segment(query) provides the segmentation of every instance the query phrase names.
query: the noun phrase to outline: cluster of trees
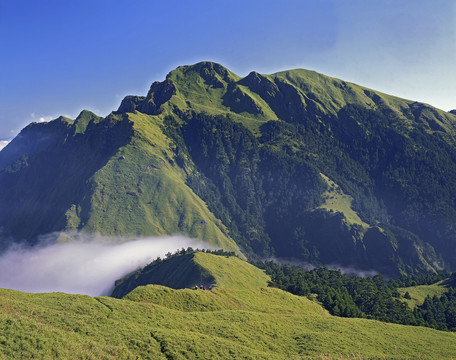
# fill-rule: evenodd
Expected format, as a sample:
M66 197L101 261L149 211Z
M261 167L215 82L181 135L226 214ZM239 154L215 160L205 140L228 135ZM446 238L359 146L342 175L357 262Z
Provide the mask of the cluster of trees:
M431 297L429 296L425 298L423 305L418 307L414 310L414 314L419 324L429 326L441 330L445 330L456 331L456 290L454 287L450 287L447 292L440 297L435 296Z
M237 257L237 254L233 251L226 251L222 249L210 250L212 249L194 249L191 247L187 247L186 249L184 248L179 249L174 252L170 252L166 253L164 259L158 257L145 267L147 268L151 268L155 265L161 263L162 261L167 260L178 257L183 255L190 254L198 252L202 252L226 257L235 256Z
M347 276L338 271L322 267L307 271L302 267L285 264L281 265L271 261L256 263L259 268L265 269L267 274L271 276L270 286L277 287L297 295L311 297L316 296L318 301L332 314L338 316L368 318L382 321L409 325L426 326L442 330L456 331L456 289L454 285L456 276L452 275L445 283L449 290L441 297L426 297L424 304L412 310L405 302L400 300L399 287L413 286L431 284L446 278L444 274L423 274L387 281L380 275L364 278L353 275Z

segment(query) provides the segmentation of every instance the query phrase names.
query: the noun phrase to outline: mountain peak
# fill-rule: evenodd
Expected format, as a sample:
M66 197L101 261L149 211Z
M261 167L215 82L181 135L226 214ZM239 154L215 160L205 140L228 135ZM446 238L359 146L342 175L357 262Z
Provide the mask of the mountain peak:
M204 61L191 65L181 66L172 71L167 75L167 79L171 80L180 85L186 86L190 83L201 82L210 87L215 88L224 88L228 83L232 83L240 79L239 77L221 65L214 62Z
M175 71L181 71L184 73L194 72L201 73L215 72L221 76L227 76L230 72L228 69L221 65L221 64L209 61L203 61L192 65L186 65L180 66L174 70ZM168 76L172 74L173 72L172 70Z
M101 118L94 113L88 110L84 109L85 110L82 110L76 118L75 121L79 121L83 119L90 118Z
M87 127L92 121L97 122L98 122L103 118L98 116L92 112L88 110L82 110L81 112L74 121L74 132L75 134L80 133L84 133L87 128Z

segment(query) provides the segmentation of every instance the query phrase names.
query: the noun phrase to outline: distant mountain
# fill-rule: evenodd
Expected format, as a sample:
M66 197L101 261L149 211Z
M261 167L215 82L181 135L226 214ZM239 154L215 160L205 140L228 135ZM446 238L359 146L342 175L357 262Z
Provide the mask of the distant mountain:
M54 231L75 230L125 235L153 235L184 233L201 238L230 250L241 251L250 258L278 257L317 264L335 264L373 270L392 276L407 273L456 269L456 115L436 109L428 105L395 97L306 70L294 70L265 75L253 72L242 79L219 64L203 62L190 66L181 66L169 73L164 82L154 82L146 96L126 96L117 110L104 119L84 110L75 121L62 117L50 122L28 125L0 154L0 224L4 238L34 243L39 235Z

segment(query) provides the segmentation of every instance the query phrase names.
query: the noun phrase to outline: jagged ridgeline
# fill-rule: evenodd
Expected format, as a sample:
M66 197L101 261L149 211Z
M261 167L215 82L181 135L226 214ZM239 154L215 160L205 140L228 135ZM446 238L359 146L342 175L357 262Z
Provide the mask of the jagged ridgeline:
M39 235L54 231L75 230L124 235L156 235L183 233L202 238L227 250L241 251L250 258L274 256L301 260L317 264L336 264L376 270L386 275L456 269L456 115L419 103L391 96L307 70L294 70L268 75L253 72L242 79L219 64L205 62L190 66L182 66L169 73L165 81L153 83L147 96L127 96L117 110L103 119L85 110L74 120L61 117L51 122L28 125L0 154L0 224L5 238L34 243Z

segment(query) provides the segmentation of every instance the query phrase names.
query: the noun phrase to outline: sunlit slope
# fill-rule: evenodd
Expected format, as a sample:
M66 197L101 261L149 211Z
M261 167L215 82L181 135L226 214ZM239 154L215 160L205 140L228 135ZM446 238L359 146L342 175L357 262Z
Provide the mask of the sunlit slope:
M196 261L215 273L229 269L238 282L220 278L220 284L211 291L184 289L176 290L157 285L150 285L138 288L123 299L57 294L30 294L0 289L1 310L0 315L0 356L6 359L13 357L109 358L116 359L132 358L175 359L185 358L206 359L238 358L243 359L281 359L285 358L308 359L351 357L366 359L377 358L400 359L420 358L427 359L450 359L456 352L456 334L419 327L412 327L383 323L371 320L339 318L330 315L316 303L280 290L266 287L266 276L250 265L240 265L239 259L223 258L207 254L197 254Z
M214 277L216 286L233 289L253 289L267 286L267 282L269 281L269 276L265 275L263 271L248 263L236 257L223 257L206 253L197 252L195 255L195 263L204 269Z
M94 186L90 201L89 219L82 226L82 230L99 232L106 234L160 235L181 233L202 239L230 250L239 250L229 237L225 228L207 208L205 203L185 184L187 172L175 162L175 155L171 149L170 139L163 134L161 126L161 117L135 113L127 113L128 119L132 124L133 135L130 143L123 147L109 160L105 166L95 173L92 179Z
M349 105L359 106L372 110L392 112L402 120L401 126L406 132L417 127L415 120L411 120L410 115L417 120L419 126L424 126L429 133L437 131L454 132L456 128L454 115L421 103L381 93L371 89L312 71L303 69L288 70L269 75L252 72L243 79L219 64L208 62L201 62L194 65L181 66L169 73L166 80L167 90L165 98L158 96L163 91L163 87L153 85L146 99L149 104L156 98L164 102L155 101L154 112L169 108L169 104L174 107L206 114L230 116L233 120L241 122L256 134L260 135L259 126L269 120L280 120L301 122L303 117L313 116L322 121L328 116L338 116L338 112ZM147 112L148 108L144 104L138 108ZM360 125L364 119L359 120Z
M435 296L440 297L449 290L445 286L443 281L439 282L434 284L428 285L411 286L409 287L399 288L398 291L401 296L401 300L407 303L409 307L413 309L417 306L421 306L427 296L431 297ZM403 297L408 291L411 299L403 298Z
M288 87L293 86L303 97L305 102L311 109L315 109L315 115L327 113L337 115L339 111L349 105L353 105L379 111L389 111L397 115L400 123L395 125L398 131L400 126L408 135L410 130L422 127L429 133L442 132L455 134L456 126L454 114L438 109L426 104L393 96L339 79L327 76L316 72L303 69L294 69L280 72L266 76ZM362 124L366 119L359 118L358 126Z
M207 253L197 252L190 251L184 254L170 257L163 261L155 261L147 266L117 281L111 296L121 298L128 294L128 298L135 298L147 296L149 289L143 287L143 285L156 284L176 289L189 288L202 285L208 288L212 285L214 286L233 289L252 289L266 287L269 277L261 270L236 257L223 257ZM172 294L165 287L163 294Z

